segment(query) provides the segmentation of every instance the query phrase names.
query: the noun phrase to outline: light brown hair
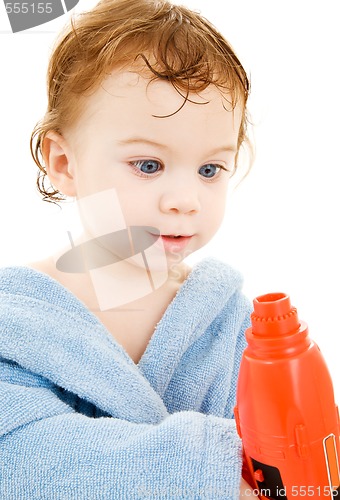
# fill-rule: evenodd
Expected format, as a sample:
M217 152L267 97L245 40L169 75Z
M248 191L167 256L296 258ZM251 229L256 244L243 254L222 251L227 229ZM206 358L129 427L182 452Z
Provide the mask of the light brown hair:
M230 97L232 108L240 101L243 107L243 115L238 138L238 150L243 143L249 143L247 135L247 110L246 106L250 88L248 77L245 71L231 46L212 24L199 14L183 6L174 5L167 0L102 0L90 11L80 14L71 21L58 38L49 62L47 78L48 106L45 116L34 128L31 138L31 152L34 160L39 168L37 182L38 189L46 201L58 201L64 199L62 193L50 186L45 185L47 174L43 164L42 145L47 132L53 130L61 133L79 118L85 97L97 89L103 80L113 69L134 64L140 60L149 71L153 78L159 78L170 82L183 97L183 106L190 94L204 90L208 85L213 84Z

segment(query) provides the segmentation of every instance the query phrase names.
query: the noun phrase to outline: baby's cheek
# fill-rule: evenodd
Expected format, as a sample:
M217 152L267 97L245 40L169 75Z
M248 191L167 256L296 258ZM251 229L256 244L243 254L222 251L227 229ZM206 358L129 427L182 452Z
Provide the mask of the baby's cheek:
M222 224L225 215L226 203L226 195L223 193L222 195L218 196L211 200L210 207L207 212L209 215L208 220L210 224L210 228L212 232L216 232Z

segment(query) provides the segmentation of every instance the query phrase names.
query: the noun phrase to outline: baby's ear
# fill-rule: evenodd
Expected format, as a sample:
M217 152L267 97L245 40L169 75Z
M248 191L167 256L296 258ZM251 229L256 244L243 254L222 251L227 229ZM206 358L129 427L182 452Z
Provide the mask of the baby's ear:
M42 147L42 154L48 177L52 185L61 193L67 196L74 197L76 193L74 177L74 159L71 148L65 138L60 134L54 131L50 131L44 136Z

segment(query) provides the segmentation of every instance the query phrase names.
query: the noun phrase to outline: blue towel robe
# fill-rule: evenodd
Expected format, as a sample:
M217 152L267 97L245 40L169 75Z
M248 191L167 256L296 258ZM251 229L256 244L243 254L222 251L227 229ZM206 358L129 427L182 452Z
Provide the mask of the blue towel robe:
M250 304L240 291L241 277L237 272L219 261L207 259L195 266L164 314L155 331L140 362L136 365L95 316L73 294L47 275L26 267L8 267L0 270L0 499L7 500L212 499L238 499L241 468L241 443L237 435L233 414L237 376L241 355L245 347L244 332L249 325Z

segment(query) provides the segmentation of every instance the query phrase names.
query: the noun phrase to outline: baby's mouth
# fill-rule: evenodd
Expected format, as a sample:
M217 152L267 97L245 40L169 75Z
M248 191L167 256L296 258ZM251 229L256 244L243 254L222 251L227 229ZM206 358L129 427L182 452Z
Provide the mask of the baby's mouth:
M178 235L164 234L160 234L160 237L164 240L175 241L173 242L184 240L190 240L192 237L192 235Z
M161 234L161 240L162 240L165 251L177 252L183 250L187 246L190 241L192 237L192 235L169 235Z

